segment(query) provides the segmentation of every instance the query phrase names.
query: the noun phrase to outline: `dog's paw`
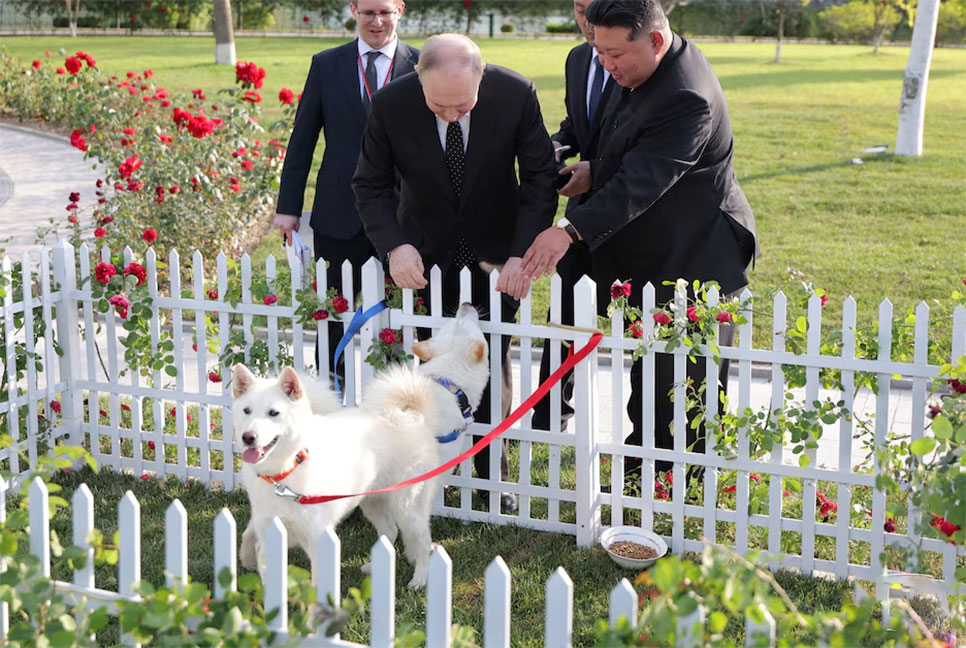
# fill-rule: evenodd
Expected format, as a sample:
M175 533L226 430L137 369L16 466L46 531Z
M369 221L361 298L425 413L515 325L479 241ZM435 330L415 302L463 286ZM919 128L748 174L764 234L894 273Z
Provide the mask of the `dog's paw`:
M360 568L361 572L364 574L371 574L372 570L372 563L370 562L365 562Z
M410 590L415 590L422 589L426 586L427 580L427 572L420 573L417 571L407 585Z

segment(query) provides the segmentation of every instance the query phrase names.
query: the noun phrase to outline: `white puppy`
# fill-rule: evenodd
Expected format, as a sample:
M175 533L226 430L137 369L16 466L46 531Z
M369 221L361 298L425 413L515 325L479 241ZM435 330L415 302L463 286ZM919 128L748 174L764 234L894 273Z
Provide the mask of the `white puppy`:
M243 566L264 570L265 531L272 517L279 516L288 531L290 546L302 546L316 569L316 542L327 525L336 525L358 505L380 534L394 542L398 531L402 533L406 556L416 569L409 588L425 586L431 545L429 512L437 478L389 493L341 499L317 504L299 504L296 497L356 493L386 487L432 470L444 462L440 441L456 435L469 423L489 378L486 343L475 309L467 303L432 339L414 344L413 351L423 361L416 370L400 364L380 373L366 389L361 407L340 409L334 395L315 381L304 379L288 367L275 379L259 379L240 363L232 371L234 441L243 449L242 474L252 508L251 520L242 538L241 557Z

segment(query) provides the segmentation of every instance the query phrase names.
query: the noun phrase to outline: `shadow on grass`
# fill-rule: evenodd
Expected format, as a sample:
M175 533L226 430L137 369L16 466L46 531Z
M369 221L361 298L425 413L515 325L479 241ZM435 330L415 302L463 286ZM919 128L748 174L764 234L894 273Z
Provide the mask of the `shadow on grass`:
M815 173L823 172L831 169L842 168L853 166L851 160L796 168L785 168L763 173L747 176L740 177L739 180L742 185L747 185L756 181L769 179L780 176L791 175L804 175ZM866 164L889 161L890 162L894 160L896 156L892 154L872 154L865 157L860 153L855 156L860 158Z
M901 82L903 74L901 70L831 69L818 69L784 68L774 65L760 72L730 75L718 75L722 86L726 90L743 90L769 86L822 85L840 83L865 83L895 80ZM931 79L956 76L961 74L958 70L935 69L930 72Z

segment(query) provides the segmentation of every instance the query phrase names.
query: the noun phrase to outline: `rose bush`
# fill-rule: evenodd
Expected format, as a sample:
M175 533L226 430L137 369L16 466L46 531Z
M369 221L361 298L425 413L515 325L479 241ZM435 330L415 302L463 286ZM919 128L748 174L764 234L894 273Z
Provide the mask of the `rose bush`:
M102 242L117 250L134 243L148 227L164 234L156 249L163 260L172 248L186 253L198 248L210 259L220 252L242 249L270 213L296 105L289 94L279 94L286 118L267 126L259 123L260 110L253 87L262 87L266 72L253 63L238 63L235 87L218 90L210 101L202 88L189 95L168 93L149 70L128 72L125 78L101 76L94 58L82 51L65 59L65 74L58 74L50 58L37 59L40 65L26 64L0 52L0 112L23 119L37 119L63 126L74 146L99 163L105 175L97 190L98 203L92 217Z

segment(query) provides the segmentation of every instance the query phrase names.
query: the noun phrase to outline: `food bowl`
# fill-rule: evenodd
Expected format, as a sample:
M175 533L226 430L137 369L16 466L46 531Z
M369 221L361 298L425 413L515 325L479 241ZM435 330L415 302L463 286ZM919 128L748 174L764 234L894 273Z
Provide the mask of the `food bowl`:
M667 553L668 548L664 540L656 534L648 530L633 526L615 526L607 529L602 533L599 540L601 545L616 564L624 568L642 570L651 566L661 557ZM646 558L632 558L613 551L611 547L617 542L624 542L633 543L653 550L656 555Z

